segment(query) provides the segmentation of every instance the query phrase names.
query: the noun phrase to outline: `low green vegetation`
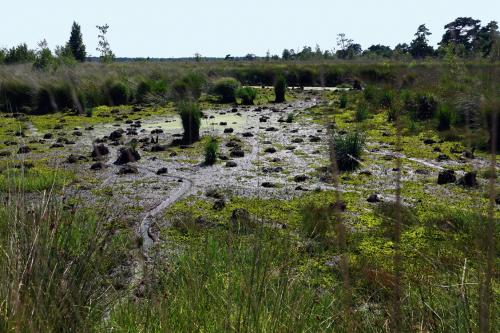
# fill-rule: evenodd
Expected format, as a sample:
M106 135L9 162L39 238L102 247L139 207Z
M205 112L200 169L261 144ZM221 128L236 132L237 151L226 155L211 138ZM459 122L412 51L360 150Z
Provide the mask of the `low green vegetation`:
M69 171L53 169L41 166L34 167L28 163L26 164L21 164L17 167L7 168L0 172L0 191L5 192L21 192L25 193L46 191L57 190L68 184L74 177Z
M60 73L31 74L13 79L0 79L0 100L0 174L0 331L29 332L219 332L223 331L266 332L319 332L344 331L379 332L399 324L400 332L478 332L481 314L494 320L500 286L488 267L497 265L496 244L487 237L498 234L498 172L489 166L495 112L498 108L497 81L485 75L498 73L498 64L471 62L463 67L434 62L396 63L348 63L354 48L343 50L346 63L238 62L108 64L101 77L92 63L59 69L76 75L75 84L65 85ZM133 163L119 170L90 171L90 141L49 150L50 141L96 126L99 140L117 127L143 120L179 115L184 134L160 133L155 152L151 150L152 129L143 123L143 131L117 142L104 142L111 150L129 146L155 168L135 168ZM148 232L155 241L144 261L145 235L135 233L145 214L181 187L192 195L177 201L156 217ZM213 189L191 186L185 178L199 179L201 172L214 171L212 178L231 173L230 162L238 164L239 179L233 183L216 182ZM257 115L260 131L248 140L239 130L222 133L234 120ZM252 145L271 124L280 129L269 153L252 155ZM342 92L286 88L323 84L361 89ZM452 169L457 179L441 186L436 183L442 167ZM477 171L477 185L465 186L459 179L469 171ZM66 163L66 152L79 153L86 162ZM220 129L210 115L222 113L227 126ZM485 294L491 297L490 313L481 313ZM35 148L27 154L17 152L22 144ZM401 320L394 319L394 307L401 309ZM38 140L47 133L55 136L44 143ZM259 118L266 112L272 117L261 123ZM381 47L370 50L373 54L388 51ZM275 84L274 89L248 87ZM252 186L245 187L240 180L253 180ZM199 132L204 117L210 125ZM290 162L300 160L306 167L300 168ZM396 289L401 291L399 303L395 305ZM280 140L294 137L293 146ZM290 106L268 104L287 101ZM296 106L310 102L310 108Z
M361 156L364 148L365 140L364 135L360 132L356 131L346 134L334 134L332 140L332 147L339 171L352 171L356 169L360 164Z
M208 141L206 142L205 147L205 164L210 165L212 165L216 163L219 150L219 146L218 139L214 137L210 137Z
M276 103L280 103L285 102L285 98L287 87L287 83L285 77L281 76L279 76L276 81L275 86L274 84L275 97L275 101Z
M257 96L257 90L251 87L243 87L238 89L237 94L239 98L240 98L243 105L253 105L255 100Z
M220 97L220 103L235 103L236 101L237 93L240 86L240 82L233 78L221 78L214 83L213 92Z

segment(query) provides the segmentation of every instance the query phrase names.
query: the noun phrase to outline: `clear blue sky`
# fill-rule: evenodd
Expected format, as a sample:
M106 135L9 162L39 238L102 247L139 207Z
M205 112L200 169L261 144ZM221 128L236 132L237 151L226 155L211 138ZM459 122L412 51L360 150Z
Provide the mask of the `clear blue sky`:
M411 41L418 25L425 23L433 34L430 39L434 45L441 39L444 25L459 16L472 16L485 24L492 20L500 21L500 0L343 0L289 0L285 1L265 0L175 0L21 0L5 1L0 6L0 47L11 46L20 42L27 42L30 47L36 47L37 41L46 38L51 48L63 44L67 41L73 19L81 24L87 51L92 55L96 55L97 35L96 25L110 24L108 39L116 56L171 57L193 56L196 51L205 56L244 55L248 53L264 55L268 49L274 54L280 54L283 49L319 44L323 50L335 47L337 34L343 32L365 48L378 43L394 46L398 43Z

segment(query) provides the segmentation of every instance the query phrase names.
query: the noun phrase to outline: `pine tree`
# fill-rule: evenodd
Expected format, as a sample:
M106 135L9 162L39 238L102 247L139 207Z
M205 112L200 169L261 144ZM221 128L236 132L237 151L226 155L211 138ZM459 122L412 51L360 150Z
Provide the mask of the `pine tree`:
M86 58L86 48L83 43L81 29L80 25L75 22L73 22L70 38L66 47L70 49L72 54L77 61L84 62Z
M420 59L433 55L434 51L433 47L428 44L428 38L431 34L428 28L423 24L418 27L417 33L415 35L415 39L411 43L409 49L410 54L415 58Z

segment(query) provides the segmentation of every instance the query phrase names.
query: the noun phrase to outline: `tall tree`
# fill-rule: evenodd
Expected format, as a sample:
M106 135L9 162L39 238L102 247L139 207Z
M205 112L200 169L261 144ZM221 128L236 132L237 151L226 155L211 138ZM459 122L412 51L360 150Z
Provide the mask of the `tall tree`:
M368 57L372 56L376 56L386 58L391 58L393 53L393 50L388 46L377 44L378 45L373 45L363 52L363 56L368 56Z
M99 41L98 42L98 47L95 49L100 52L101 56L100 55L101 61L102 61L106 63L111 62L115 59L115 56L110 47L110 45L108 41L107 40L106 35L110 25L106 24L102 26L97 25L96 27L99 31L98 37Z
M426 38L432 34L427 27L423 24L418 27L416 34L415 35L415 39L411 43L409 49L410 54L415 58L420 59L433 55L434 51L433 47L428 44L428 38Z
M282 59L285 60L291 60L291 53L288 49L284 49L282 53Z
M81 28L79 24L75 22L73 22L70 38L67 44L67 47L71 52L73 56L77 61L84 62L86 58L86 48L83 42L82 34L81 32Z
M480 26L481 20L476 20L470 17L460 17L449 23L444 27L446 30L439 45L443 47L451 44L454 48L456 54L461 56L470 55L473 51L481 25Z
M31 62L35 60L35 51L29 49L26 43L23 43L11 48L6 52L4 61L8 64L19 63L24 63Z
M347 38L345 34L341 33L337 35L337 47L339 48L336 53L337 57L341 59L352 59L357 56L358 56L362 53L362 49L360 44L356 44L352 39Z
M7 52L7 50L2 48L0 50L0 64L3 64L5 61L6 56Z
M474 47L475 47L475 51L480 53L484 57L488 57L491 55L495 41L500 37L499 27L497 21L492 21L480 29L477 35L477 38Z
M54 59L51 51L46 40L44 39L38 43L38 49L36 52L36 57L33 66L35 69L42 70L46 69L52 64Z

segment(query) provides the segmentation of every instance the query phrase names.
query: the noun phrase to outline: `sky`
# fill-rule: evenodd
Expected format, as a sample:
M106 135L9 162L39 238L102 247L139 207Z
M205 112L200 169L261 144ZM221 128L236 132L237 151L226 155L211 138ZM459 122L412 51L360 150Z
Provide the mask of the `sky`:
M317 44L323 49L333 49L336 45L336 34L343 33L366 48L374 44L383 44L393 47L401 42L410 42L419 25L425 23L433 34L430 38L431 44L437 45L444 31L444 25L461 16L470 16L486 23L493 20L500 21L500 0L343 0L248 0L244 1L232 0L132 0L21 0L11 1L3 0L0 6L0 47L9 47L25 41L33 49L41 39L46 39L52 49L57 45L64 45L69 37L72 22L76 21L81 25L84 42L90 55L97 55L97 25L109 24L108 40L114 53L120 57L190 57L197 53L209 57L222 57L228 54L241 57L251 52L262 57L268 50L273 54L280 54L284 48L301 49L305 44L313 47Z

